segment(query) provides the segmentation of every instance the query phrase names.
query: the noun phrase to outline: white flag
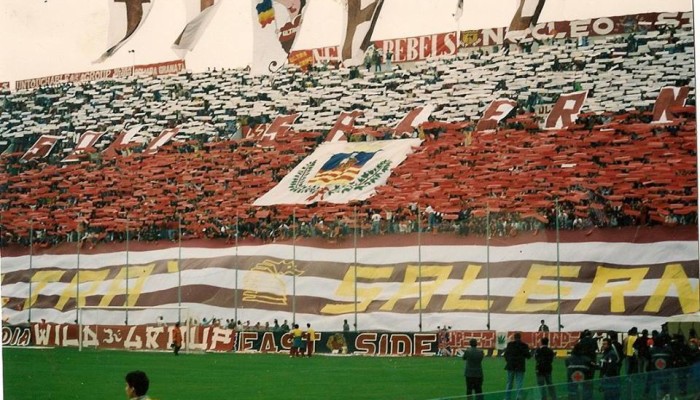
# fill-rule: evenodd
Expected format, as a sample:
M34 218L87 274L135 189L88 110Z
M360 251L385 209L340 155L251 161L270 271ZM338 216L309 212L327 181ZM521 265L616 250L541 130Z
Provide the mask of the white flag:
M300 163L274 188L254 202L254 206L265 206L279 204L309 204L320 201L343 204L356 200L364 200L375 194L375 188L386 183L393 169L403 162L408 155L421 144L421 139L405 139L401 140L388 140L369 142L324 142L309 156Z
M121 0L119 1L109 1L109 7L110 21L109 25L108 38L109 48L94 62L98 63L104 61L115 53L123 46L144 23L153 6L155 0Z
M281 10L283 6L271 0L251 0L253 21L253 58L250 70L251 75L263 75L273 73L286 63L287 59L287 54L284 50L279 40L277 32L278 28L275 14L277 12L275 7L276 3Z
M344 35L341 41L341 58L345 66L351 66L362 65L365 52L371 45L371 37L383 4L383 0L366 1L356 0L348 0L347 7L347 15L345 21ZM365 7L361 7L364 3Z
M453 15L456 21L459 21L461 18L463 14L464 2L464 0L458 0L455 12Z
M209 0L205 1L197 0L186 0L186 9L188 16L188 22L172 46L175 52L183 59L187 51L193 50L220 6L221 1Z

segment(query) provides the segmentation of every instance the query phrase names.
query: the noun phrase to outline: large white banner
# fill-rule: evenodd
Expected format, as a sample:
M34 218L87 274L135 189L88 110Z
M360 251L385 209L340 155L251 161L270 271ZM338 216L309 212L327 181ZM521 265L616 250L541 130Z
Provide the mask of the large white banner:
M308 157L298 165L274 188L254 202L254 206L264 206L280 204L309 204L321 201L342 204L355 200L365 200L374 194L376 187L385 184L392 170L397 166L422 142L418 139L395 140L355 143L341 142L323 143Z
M255 321L289 320L310 321L320 330L340 329L344 320L358 315L358 329L415 330L421 319L425 330L448 324L455 329L511 329L534 330L542 318L551 326L560 318L567 331L589 329L613 329L625 332L631 326L655 330L670 316L681 313L693 313L699 310L698 295L697 240L646 243L596 242L545 243L537 241L488 248L473 244L326 248L287 243L219 248L187 247L141 251L88 254L46 254L3 257L2 274L3 318L14 324L31 320L71 324L77 317L76 305L105 307L126 304L146 308L129 312L130 324L154 323L165 311L161 307L174 307L181 300L191 317L228 319L237 314L238 319ZM123 324L124 310L102 311L83 316L88 323ZM172 322L174 315L164 315Z

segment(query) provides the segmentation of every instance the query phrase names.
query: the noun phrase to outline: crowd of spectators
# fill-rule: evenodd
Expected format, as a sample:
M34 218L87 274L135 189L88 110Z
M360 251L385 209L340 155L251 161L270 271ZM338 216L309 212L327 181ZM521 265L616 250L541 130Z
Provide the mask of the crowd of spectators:
M398 234L421 231L504 236L543 229L580 229L661 224L697 224L695 107L681 108L672 123L650 124L650 111L662 86L690 85L689 105L695 105L692 30L670 32L650 32L600 39L586 46L571 40L537 43L520 52L493 48L377 73L323 67L304 72L291 67L269 77L251 77L246 70L213 70L203 73L58 85L2 95L0 110L0 181L1 243L50 246L65 242L85 242L206 238L277 240L295 235L340 240L351 235ZM360 110L364 112L349 140L391 139L391 127L411 109L428 103L436 106L430 120L412 134L425 140L370 200L344 205L317 203L307 206L251 207L253 201L271 189L321 142L341 111ZM560 94L577 90L590 91L577 124L562 130L542 130L539 106L552 104ZM274 145L261 145L255 137L240 138L243 130L292 112L302 113L291 134L278 137ZM476 123L488 102L498 98L517 99L518 109L494 132L475 132ZM137 142L113 158L100 154L122 131L138 123L146 127ZM19 161L26 150L44 133L63 137L47 158L27 162ZM61 162L87 129L106 133L76 164ZM144 154L144 146L165 128L180 127L178 135L155 154Z

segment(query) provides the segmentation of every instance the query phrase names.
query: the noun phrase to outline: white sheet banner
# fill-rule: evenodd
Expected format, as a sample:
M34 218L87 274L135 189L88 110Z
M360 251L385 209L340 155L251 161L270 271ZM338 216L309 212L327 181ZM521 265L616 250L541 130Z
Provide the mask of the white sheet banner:
M279 204L309 204L320 201L342 204L355 200L365 200L374 194L376 187L385 184L392 170L402 162L420 143L419 139L396 140L355 143L341 142L323 143L308 157L298 165L280 183L267 193L255 201L254 206L263 206Z

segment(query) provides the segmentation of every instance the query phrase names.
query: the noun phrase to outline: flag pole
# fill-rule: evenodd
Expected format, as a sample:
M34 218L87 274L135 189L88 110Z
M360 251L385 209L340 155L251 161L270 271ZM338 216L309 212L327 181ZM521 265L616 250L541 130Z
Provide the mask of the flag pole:
M561 276L560 253L560 242L559 211L559 207L558 198L555 198L555 218L556 240L556 256L557 278L557 304L558 326L558 330L560 333L562 329L561 310Z
M418 301L419 309L419 331L422 332L423 330L423 316L422 309L423 311L422 298L422 258L421 249L422 251L421 242L422 229L421 222L421 208L419 203L417 209L417 216L418 234L417 238L418 250L418 263L419 297Z
M490 270L490 210L487 204L486 217L486 258L487 288L487 329L490 330L491 314L491 305Z
M239 231L239 216L237 211L236 215L235 238L235 246L234 269L235 278L234 293L234 323L237 328L238 314L238 290L239 292L238 283L238 269L239 245L238 241Z
M33 235L34 237L33 228L33 218L30 221L30 239L29 268L30 272L29 281L29 293L28 300L29 304L28 311L28 323L31 323L32 305L32 282L33 272L32 274L33 266Z
M178 278L178 288L177 292L178 302L178 322L181 323L182 292L181 289L181 270L182 248L182 224L181 215L178 214L178 258L177 262Z
M357 331L358 317L357 290L358 290L357 277L357 255L358 251L357 244L357 226L358 222L357 217L357 207L355 204L354 209L354 221L353 236L354 258L354 263L353 267L354 277L354 330Z
M292 305L292 320L294 324L296 321L296 267L295 263L296 259L296 208L293 209L293 240L292 271L293 288Z
M127 213L126 218L126 238L125 249L126 253L125 258L125 275L126 279L125 288L125 295L124 306L127 307L129 306L128 297L129 299L129 250L130 240L129 221L129 217ZM129 321L128 314L128 309L125 309L125 325L128 325Z
M78 238L76 242L76 301L76 323L79 327L78 337L79 345L79 349L82 349L82 334L81 330L82 326L80 323L80 287L79 289L80 281L80 254L82 237L81 235L80 222L78 222L77 230L78 232Z

